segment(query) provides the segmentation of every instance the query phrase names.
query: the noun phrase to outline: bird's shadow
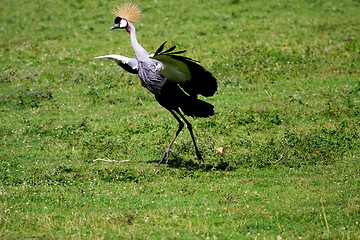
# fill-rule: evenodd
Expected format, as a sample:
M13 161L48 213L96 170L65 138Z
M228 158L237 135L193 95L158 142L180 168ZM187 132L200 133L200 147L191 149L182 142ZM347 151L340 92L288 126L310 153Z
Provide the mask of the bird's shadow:
M166 166L170 168L183 169L191 170L212 171L231 171L234 169L233 168L228 162L222 161L218 163L214 164L206 163L206 160L204 163L200 164L197 159L192 160L186 159L183 158L179 156L173 155L174 156L170 159L169 159L167 163L162 163L159 165L168 165ZM158 161L152 160L153 161L148 161L148 163L158 163Z

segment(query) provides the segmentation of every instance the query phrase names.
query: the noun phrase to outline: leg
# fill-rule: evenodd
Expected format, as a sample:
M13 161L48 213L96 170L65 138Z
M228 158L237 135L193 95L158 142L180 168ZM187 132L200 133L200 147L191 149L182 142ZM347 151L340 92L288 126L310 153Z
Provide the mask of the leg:
M192 129L192 126L190 122L184 117L179 110L175 110L184 121L186 124L191 136L195 150L196 150L196 154L200 165L204 163L204 161L199 150L198 149L195 139Z
M179 127L172 140L168 146L163 154L162 158L161 159L158 163L159 166L164 160L165 160L167 164L168 160L168 155L170 151L170 149L174 142L177 137L183 128L184 126L184 124L178 116L171 110L169 110L171 113L175 118L178 122L179 123Z

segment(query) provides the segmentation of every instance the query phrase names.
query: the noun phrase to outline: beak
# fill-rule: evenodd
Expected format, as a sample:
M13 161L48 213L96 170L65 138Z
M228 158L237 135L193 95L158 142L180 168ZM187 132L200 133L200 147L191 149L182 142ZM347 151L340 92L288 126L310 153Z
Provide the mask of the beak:
M128 23L126 19L121 19L121 21L113 26L113 27L110 28L110 30L113 30L118 28L121 29L126 28L128 25Z
M114 30L115 29L120 28L120 23L117 23L119 24L115 24L112 28L111 26L110 30Z

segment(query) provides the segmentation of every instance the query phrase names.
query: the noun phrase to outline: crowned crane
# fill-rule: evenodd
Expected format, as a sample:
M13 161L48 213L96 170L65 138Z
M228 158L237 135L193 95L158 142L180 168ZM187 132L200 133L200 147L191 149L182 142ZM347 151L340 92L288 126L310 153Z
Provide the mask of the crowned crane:
M114 23L116 24L109 30L120 29L125 29L130 36L131 43L137 59L129 58L119 55L111 55L101 56L97 58L112 59L126 70L132 73L137 73L140 78L142 85L155 95L156 100L173 115L179 124L178 129L162 156L158 164L161 164L164 160L167 163L170 150L175 140L183 128L185 123L190 133L199 163L203 164L203 158L197 146L193 132L191 123L185 118L184 114L193 117L208 117L214 115L214 106L204 101L197 98L198 94L207 97L213 96L217 89L217 80L212 74L203 67L199 65L197 61L187 57L181 56L185 51L174 52L175 46L163 51L166 42L164 42L154 54L149 54L138 42L134 25L141 19L141 11L139 7L132 3L126 3L121 6L116 7L113 12L116 17Z

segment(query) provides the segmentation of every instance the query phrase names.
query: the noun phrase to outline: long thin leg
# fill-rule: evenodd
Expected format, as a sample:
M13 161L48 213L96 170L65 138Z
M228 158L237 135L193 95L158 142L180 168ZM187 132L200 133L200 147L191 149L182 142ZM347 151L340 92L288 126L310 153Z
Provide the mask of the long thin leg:
M196 153L200 166L203 162L204 164L204 161L199 150L198 149L195 139L192 129L192 126L190 122L184 117L178 109L175 110L184 121L186 124L191 136L195 150L196 150Z
M168 158L168 154L169 156L170 149L172 146L175 140L183 128L184 126L184 124L178 116L171 110L169 110L171 113L175 118L178 122L179 123L179 127L172 140L168 146L163 154L162 158L161 159L158 163L159 166L164 160L165 160L167 164Z

